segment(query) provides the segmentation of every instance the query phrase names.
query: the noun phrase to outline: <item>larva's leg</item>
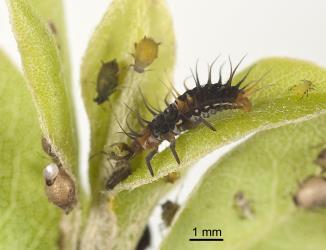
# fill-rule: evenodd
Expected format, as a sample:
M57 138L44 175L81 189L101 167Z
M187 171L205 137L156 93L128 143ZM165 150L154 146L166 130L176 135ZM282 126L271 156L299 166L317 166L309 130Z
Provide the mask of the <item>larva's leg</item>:
M152 177L154 176L154 173L152 168L151 161L155 154L157 154L158 150L158 148L155 148L154 150L149 153L146 157L146 164L149 171Z
M178 164L180 164L180 160L175 148L176 141L174 138L171 142L170 140L170 148L175 159Z
M213 131L216 131L216 128L210 123L206 120L204 118L200 117L200 121L206 126Z
M176 141L175 137L173 133L168 133L163 137L166 137L164 138L170 142L170 149L177 163L180 164L180 160L175 148L176 142Z

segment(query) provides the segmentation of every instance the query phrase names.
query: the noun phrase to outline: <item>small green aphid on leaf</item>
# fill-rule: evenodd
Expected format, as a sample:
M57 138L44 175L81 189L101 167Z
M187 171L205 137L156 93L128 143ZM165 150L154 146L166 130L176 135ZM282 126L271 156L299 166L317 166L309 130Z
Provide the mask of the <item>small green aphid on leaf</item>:
M164 176L164 180L165 182L173 184L174 183L180 178L180 172L176 171L169 173L168 175Z
M132 152L128 145L124 143L114 143L110 145L108 152L103 153L109 156L107 158L118 161L123 160L129 160L131 157L133 153Z
M97 87L96 85L97 96L94 100L97 104L101 104L107 100L108 100L109 96L115 91L118 85L119 81L119 66L116 60L117 59L114 59L110 61L105 63L103 61L97 78Z
M145 36L139 43L135 43L135 52L131 55L133 56L135 61L133 65L132 65L135 71L139 73L143 73L144 72L146 67L147 67L154 62L153 61L158 57L158 48L160 44L160 43L155 42L152 38L149 38Z
M309 92L316 89L315 88L315 87L311 80L302 79L304 80L300 80L300 83L292 86L292 87L289 88L289 92L290 91L295 94L295 95L300 97L303 98L304 96L308 96Z

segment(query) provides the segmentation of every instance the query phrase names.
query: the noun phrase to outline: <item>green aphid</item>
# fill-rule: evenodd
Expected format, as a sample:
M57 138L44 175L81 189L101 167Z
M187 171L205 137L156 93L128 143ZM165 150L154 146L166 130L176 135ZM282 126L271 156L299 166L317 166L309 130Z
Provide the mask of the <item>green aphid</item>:
M118 85L119 81L119 66L115 58L114 60L105 63L103 62L97 78L97 84L96 88L97 94L98 95L94 100L97 104L101 104L107 100L108 100L109 96L115 91Z
M160 43L155 41L151 38L144 36L144 37L139 43L135 43L134 48L135 46L135 51L132 55L134 58L135 62L130 66L133 66L134 70L139 73L143 73L148 66L152 64L154 60L158 57L158 51Z

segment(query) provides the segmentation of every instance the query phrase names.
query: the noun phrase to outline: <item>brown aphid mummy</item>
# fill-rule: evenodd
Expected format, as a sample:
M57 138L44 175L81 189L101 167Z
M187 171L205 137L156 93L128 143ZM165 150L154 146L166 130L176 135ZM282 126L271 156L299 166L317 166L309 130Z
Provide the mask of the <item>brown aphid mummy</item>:
M135 43L135 52L131 55L133 56L135 61L133 65L132 65L135 71L139 73L143 73L148 66L153 63L153 62L158 56L158 48L160 44L160 43L155 42L152 38L149 38L145 36L139 43Z
M302 83L294 85L293 86L289 88L289 92L290 91L295 94L295 95L300 97L303 98L304 96L308 96L309 92L316 89L313 83L309 80L304 79L299 81Z
M303 182L299 184L299 188L295 195L293 196L293 200L296 205L301 208L307 209L311 209L321 207L326 207L326 180L324 177L318 176L311 176L307 178L303 181Z
M106 190L110 190L114 189L114 187L131 175L131 166L129 162L130 161L124 160L119 160L121 161L117 161L114 168L113 167L113 172L109 178L106 182L105 186Z
M58 167L56 164L52 163L45 168L44 173L45 185L45 189L48 200L65 211L65 213L69 213L77 202L76 199L75 183L70 176L62 167Z
M254 217L254 212L251 206L251 202L247 199L242 191L238 191L234 196L234 206L238 211L242 219L253 219Z
M67 214L70 212L77 202L76 197L75 182L63 167L63 166L59 158L55 152L49 141L44 137L43 137L41 141L42 147L45 153L49 155L52 159L53 163L49 164L43 171L43 175L45 182L45 189L48 200L65 211Z
M163 204L161 205L162 211L161 217L166 227L168 227L171 225L174 218L176 214L180 208L180 206L178 203L168 200Z
M174 184L180 177L180 172L176 171L169 173L168 175L164 176L164 181L168 183Z
M325 172L326 170L326 148L322 150L321 150L318 155L314 161L314 163L318 165L322 170L322 172Z
M94 100L97 104L101 104L106 101L107 101L109 97L116 89L118 85L119 81L119 66L115 58L112 60L106 63L102 62L102 65L98 74L96 86L97 96Z

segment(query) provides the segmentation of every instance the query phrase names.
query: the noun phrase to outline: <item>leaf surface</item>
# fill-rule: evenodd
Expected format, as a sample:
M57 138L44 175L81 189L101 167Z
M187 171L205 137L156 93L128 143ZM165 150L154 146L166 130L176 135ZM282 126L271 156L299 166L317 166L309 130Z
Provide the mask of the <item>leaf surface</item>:
M9 60L5 54L0 49L0 98L2 104L0 108L1 123L0 124L0 149L1 153L0 164L0 249L58 249L60 211L56 209L48 202L44 192L44 184L42 174L43 168L50 163L48 159L42 157L43 152L40 144L41 132L38 123L37 114L24 79L21 74Z
M78 154L75 121L69 85L65 76L65 72L61 56L54 37L50 32L46 22L40 16L36 9L32 7L28 1L16 0L7 0L11 17L11 21L21 56L26 77L29 89L33 97L34 103L37 109L43 135L50 141L55 151L66 168L72 168L77 174L78 164Z
M319 144L325 139L326 129L326 112L322 110L320 114L296 120L290 124L258 133L227 154L205 174L198 185L192 193L184 208L174 224L170 233L164 241L161 249L216 249L217 245L219 249L323 249L326 242L324 235L326 224L324 219L326 210L306 210L296 207L291 196L298 191L298 183L317 172L317 166L312 163L323 146ZM224 242L190 242L189 239L194 237L193 227L197 227L198 237L202 237L202 229L221 229ZM253 219L241 219L241 210L237 211L234 206L234 195L239 191L243 192L253 211Z

